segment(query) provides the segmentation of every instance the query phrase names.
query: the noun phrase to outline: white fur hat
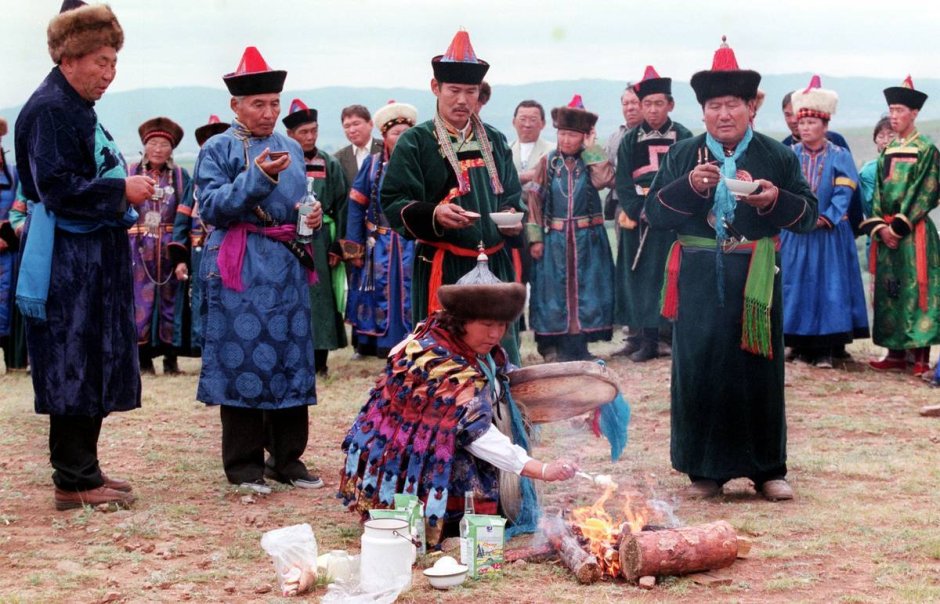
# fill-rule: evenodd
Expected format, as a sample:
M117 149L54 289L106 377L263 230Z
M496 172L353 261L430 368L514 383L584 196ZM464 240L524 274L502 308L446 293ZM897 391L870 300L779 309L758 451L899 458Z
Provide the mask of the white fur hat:
M835 114L838 101L838 94L834 91L821 88L821 81L819 75L814 75L808 87L801 91L795 91L792 95L791 100L794 113L799 117L817 117L828 121Z

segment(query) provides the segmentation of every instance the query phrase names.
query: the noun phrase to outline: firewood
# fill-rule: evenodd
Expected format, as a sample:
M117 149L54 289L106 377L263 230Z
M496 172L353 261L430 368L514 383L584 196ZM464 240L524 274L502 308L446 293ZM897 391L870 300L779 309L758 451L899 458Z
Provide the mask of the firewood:
M585 584L593 583L599 578L600 570L596 557L586 552L580 545L577 540L569 531L563 520L558 517L543 517L541 527L549 542L558 553L561 560L564 564L575 576L580 583Z
M940 417L940 405L935 405L929 406L922 407L920 411L920 415L926 417Z
M549 541L538 545L521 547L506 550L504 553L504 559L506 563L511 563L520 560L524 560L530 562L539 562L547 560L556 556L556 550Z
M630 581L636 581L643 576L680 575L727 567L734 563L738 549L738 543L734 529L725 520L708 524L650 532L640 532L625 538L621 546L620 555L623 577Z

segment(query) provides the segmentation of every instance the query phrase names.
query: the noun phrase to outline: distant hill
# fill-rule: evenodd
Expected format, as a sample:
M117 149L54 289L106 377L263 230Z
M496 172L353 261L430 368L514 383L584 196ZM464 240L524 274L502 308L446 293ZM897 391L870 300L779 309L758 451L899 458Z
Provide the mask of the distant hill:
M141 149L136 127L152 116L168 115L183 126L188 134L176 153L181 162L191 159L197 150L192 131L214 113L226 120L232 116L228 93L220 88L197 87L147 89L108 93L96 107L102 122L114 136L129 162L138 159ZM516 136L510 124L516 103L524 99L535 99L544 105L547 113L551 107L566 104L574 93L581 94L587 107L601 115L597 127L601 141L622 122L619 99L624 83L612 80L586 79L542 82L514 85L495 85L492 99L482 112L484 120L503 131L511 141ZM285 112L292 98L298 97L320 111L320 148L333 152L346 144L338 117L342 107L356 102L374 110L391 99L414 104L418 108L420 120L429 119L434 111L434 98L429 90L363 87L328 87L315 89L286 91L281 96ZM839 92L841 100L838 114L831 126L849 137L849 142L860 161L875 154L871 144L871 128L886 109L881 90L898 82L876 78L840 78L823 76L824 85ZM761 86L768 97L757 118L758 129L781 138L787 133L780 109L780 100L786 92L806 85L812 74L765 75ZM677 106L672 117L696 132L701 132L701 110L695 101L693 92L686 82L673 81ZM921 115L921 129L934 133L935 140L940 140L940 123L926 124L927 120L940 120L940 79L917 81L917 86L931 96ZM12 127L20 106L0 109L0 115L8 119ZM542 137L553 140L554 134L549 123ZM10 136L4 145L9 151L12 147Z

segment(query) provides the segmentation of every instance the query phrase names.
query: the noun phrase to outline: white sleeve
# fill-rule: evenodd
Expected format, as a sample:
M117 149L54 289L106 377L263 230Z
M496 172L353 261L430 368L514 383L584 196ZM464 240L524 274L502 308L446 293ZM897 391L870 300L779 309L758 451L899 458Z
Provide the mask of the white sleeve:
M502 470L515 473L519 475L526 463L532 459L523 448L512 443L508 436L507 436L491 425L482 435L467 446L467 451L476 457L485 461Z

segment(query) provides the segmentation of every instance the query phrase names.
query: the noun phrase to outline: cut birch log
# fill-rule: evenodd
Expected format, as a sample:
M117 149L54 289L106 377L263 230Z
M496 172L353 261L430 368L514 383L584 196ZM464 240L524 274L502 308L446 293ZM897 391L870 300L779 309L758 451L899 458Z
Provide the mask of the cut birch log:
M738 542L734 528L724 520L708 524L649 532L640 532L625 537L620 550L620 560L624 578L635 582L641 577L650 575L657 576L682 575L727 567L734 563L738 550Z
M929 406L922 407L920 411L920 415L926 417L940 417L940 405L935 405Z

